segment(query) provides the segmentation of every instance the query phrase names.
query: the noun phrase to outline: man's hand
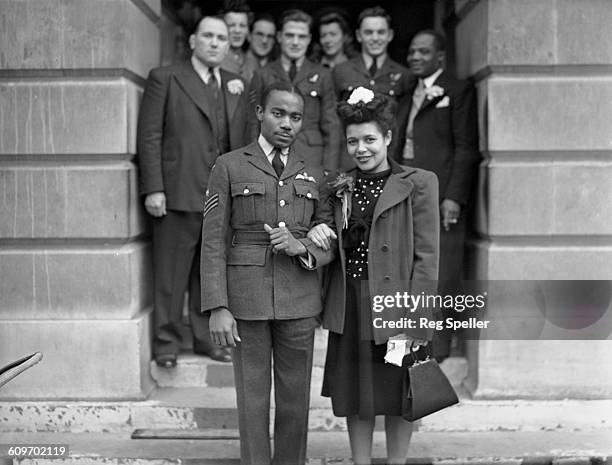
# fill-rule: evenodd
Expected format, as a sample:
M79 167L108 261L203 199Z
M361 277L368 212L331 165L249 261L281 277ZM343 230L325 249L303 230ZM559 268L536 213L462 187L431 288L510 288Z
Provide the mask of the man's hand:
M268 225L264 224L265 231L269 234L274 253L284 252L286 255L290 256L305 255L307 251L306 247L292 235L292 233L284 226L276 228L272 228Z
M147 212L151 215L155 217L160 217L166 215L166 197L164 192L157 192L149 194L145 197L144 205Z
M237 342L241 342L237 329L237 324L235 319L231 313L227 308L220 308L211 311L209 323L209 329L212 342L223 347L231 346L235 347Z
M312 241L314 245L326 251L330 249L331 245L331 241L337 239L336 233L325 223L318 224L320 225L315 226L307 233L307 237Z
M445 231L449 231L452 224L456 224L458 222L461 212L461 208L460 204L453 200L449 199L444 199L440 206L440 210L443 227Z

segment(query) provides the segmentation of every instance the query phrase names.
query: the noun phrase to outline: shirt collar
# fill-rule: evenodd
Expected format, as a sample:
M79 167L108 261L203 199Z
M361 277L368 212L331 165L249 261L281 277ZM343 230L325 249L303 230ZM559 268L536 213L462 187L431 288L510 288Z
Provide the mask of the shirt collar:
M270 160L273 155L271 154L275 147L260 133L258 139L258 143L260 147L264 153ZM289 147L281 148L281 156L288 156L289 151Z
M443 71L443 69L442 68L438 68L434 73L427 77L423 78L423 82L426 89L427 88L431 87Z
M369 69L372 64L374 60L374 57L371 56L366 53L362 53L362 58L364 62L366 69ZM375 58L377 61L377 68L380 69L383 65L387 56L387 54L385 53Z
M191 61L192 65L194 69L199 76L205 84L208 84L208 78L209 72L208 74L209 67L204 64L192 54ZM220 86L221 83L221 77L219 69L219 66L212 68L215 76Z
M284 70L287 72L289 71L291 64L291 60L283 55L281 55L280 60L281 60L281 64ZM295 60L298 70L301 68L305 60L305 56Z

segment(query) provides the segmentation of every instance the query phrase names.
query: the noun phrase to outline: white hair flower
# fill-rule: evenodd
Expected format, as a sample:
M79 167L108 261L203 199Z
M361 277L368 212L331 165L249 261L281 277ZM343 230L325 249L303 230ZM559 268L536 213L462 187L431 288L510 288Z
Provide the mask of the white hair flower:
M347 102L348 104L353 105L358 104L356 103L362 102L366 104L370 102L374 99L374 92L371 90L361 86L353 90Z

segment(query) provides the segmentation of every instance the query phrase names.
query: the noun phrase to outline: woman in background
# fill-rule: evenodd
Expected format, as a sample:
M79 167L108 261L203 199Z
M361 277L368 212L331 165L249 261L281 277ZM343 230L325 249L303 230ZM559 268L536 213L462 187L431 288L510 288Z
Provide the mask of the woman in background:
M313 61L318 62L324 66L332 68L337 64L344 62L356 55L353 45L353 39L352 32L345 17L340 13L336 11L332 11L324 14L318 19L318 30L319 38L318 43L314 48L313 57Z

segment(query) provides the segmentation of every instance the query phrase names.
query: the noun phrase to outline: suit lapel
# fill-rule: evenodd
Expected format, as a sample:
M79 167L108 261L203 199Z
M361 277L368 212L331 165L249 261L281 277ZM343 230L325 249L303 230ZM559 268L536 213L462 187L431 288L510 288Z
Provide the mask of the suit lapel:
M360 74L364 77L368 79L370 79L369 72L365 65L365 63L361 55L351 60L352 65L355 72Z
M212 105L204 84L190 63L186 63L179 72L175 74L175 76L179 84L187 95L191 98L194 103L205 115L211 122L215 121L213 109L215 105Z
M223 92L226 105L226 114L229 122L231 121L237 108L240 97L239 93L234 94L229 91L227 84L231 79L230 78L231 76L224 70L220 68L221 80L221 91ZM244 93L247 89L242 89Z
M374 224L381 213L402 202L412 191L414 187L413 183L408 178L409 172L404 172L398 173L392 173L389 178L375 206L372 225Z
M444 89L444 94L441 96L433 98L429 100L425 98L419 110L419 113L425 109L430 107L438 103L446 94L446 84L447 82L444 70L436 79L432 85L433 86L438 86Z
M253 142L245 148L245 154L249 156L248 160L252 165L268 174L276 177L276 174L271 164L268 160L266 156L261 148L257 142Z
M303 80L310 76L309 75L309 74L314 71L315 67L314 63L311 62L307 59L305 59L302 64L302 65L299 69L294 80L294 83L298 83Z
M280 59L277 59L267 65L276 77L276 80L290 82L289 79L288 75L283 68Z
M287 161L287 165L284 170L280 178L280 179L284 180L289 178L295 175L299 172L303 170L305 165L303 160L297 156L292 146L290 150Z

